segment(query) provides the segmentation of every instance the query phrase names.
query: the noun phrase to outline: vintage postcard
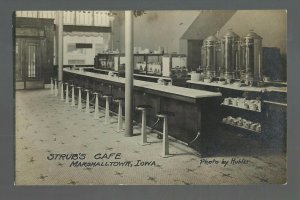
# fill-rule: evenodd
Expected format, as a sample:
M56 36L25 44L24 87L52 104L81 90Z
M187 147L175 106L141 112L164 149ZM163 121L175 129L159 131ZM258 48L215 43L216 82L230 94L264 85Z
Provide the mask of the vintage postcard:
M283 184L287 183L287 159L286 155L287 121L287 10L96 10L62 10L52 11L34 10L30 11L16 10L13 15L15 102L15 185L226 185Z

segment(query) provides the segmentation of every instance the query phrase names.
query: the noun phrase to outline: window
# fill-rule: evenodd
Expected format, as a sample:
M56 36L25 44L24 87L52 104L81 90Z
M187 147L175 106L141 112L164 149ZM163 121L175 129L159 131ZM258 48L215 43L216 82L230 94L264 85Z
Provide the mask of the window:
M86 49L82 48L76 48L76 43L69 43L67 46L67 53L69 54L73 54L77 55L79 54L86 55Z
M33 78L37 77L36 76L36 46L34 45L29 45L28 48L28 77Z

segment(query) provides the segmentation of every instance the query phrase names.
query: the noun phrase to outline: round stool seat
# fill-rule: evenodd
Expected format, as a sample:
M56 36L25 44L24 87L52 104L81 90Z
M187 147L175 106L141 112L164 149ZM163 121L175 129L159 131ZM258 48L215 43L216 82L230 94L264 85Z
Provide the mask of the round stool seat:
M88 92L90 90L88 89L83 90Z
M83 88L79 86L75 88L82 89L80 88Z
M109 98L113 96L110 94L103 94L102 97L105 98Z
M126 99L123 97L117 97L112 100L115 102L124 101Z
M93 94L97 94L98 96L99 92L93 92Z
M139 105L135 108L138 110L152 109L152 106L150 105Z
M159 112L161 113L157 113L156 116L160 118L166 118L170 116L174 116L175 114L172 112Z

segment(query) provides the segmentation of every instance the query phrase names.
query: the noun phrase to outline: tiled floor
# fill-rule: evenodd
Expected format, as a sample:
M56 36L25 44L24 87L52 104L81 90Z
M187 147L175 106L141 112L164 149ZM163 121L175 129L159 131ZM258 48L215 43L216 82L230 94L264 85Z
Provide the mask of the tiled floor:
M161 140L157 139L155 134L149 134L148 139L151 145L141 146L138 143L140 136L124 137L123 133L116 132L116 116L112 119L110 125L104 125L104 118L94 119L92 114L85 114L84 110L80 111L50 94L50 90L33 90L29 91L16 91L16 185L81 185L98 184L102 185L119 184L187 184L236 184L285 183L286 169L286 162L285 155L279 152L257 153L260 145L256 142L248 143L248 153L239 155L235 153L247 144L230 144L223 137L219 144L224 146L213 146L212 152L218 152L211 156L205 156L206 161L210 161L210 164L204 164L204 157L188 147L175 141L171 141L170 152L173 156L168 158L159 157L162 147ZM47 157L51 154L87 154L83 162L118 162L122 163L129 161L132 165L120 166L70 167L72 160L48 160ZM93 156L98 153L121 153L120 159L94 159ZM137 160L152 161L149 166L134 166ZM248 160L247 164L240 163L234 165L230 162L232 158ZM221 164L222 160L229 161L228 165ZM231 154L228 150L233 145L235 146ZM135 133L139 133L139 127L134 128ZM210 151L208 144L206 151ZM227 145L228 149L222 148ZM249 151L255 149L257 151Z

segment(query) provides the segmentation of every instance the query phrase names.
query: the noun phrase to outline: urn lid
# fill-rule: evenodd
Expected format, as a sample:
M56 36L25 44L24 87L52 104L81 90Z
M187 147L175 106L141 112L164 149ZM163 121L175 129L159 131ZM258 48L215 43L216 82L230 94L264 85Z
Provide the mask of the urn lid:
M248 34L245 36L245 39L262 39L262 37L260 36L252 30L249 30Z
M232 29L230 29L225 33L224 38L239 38L239 34L238 36L234 31L233 33Z

